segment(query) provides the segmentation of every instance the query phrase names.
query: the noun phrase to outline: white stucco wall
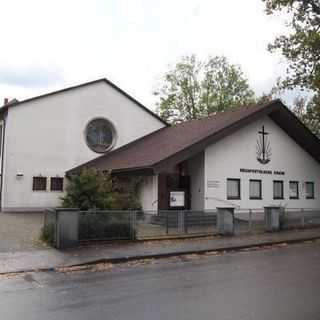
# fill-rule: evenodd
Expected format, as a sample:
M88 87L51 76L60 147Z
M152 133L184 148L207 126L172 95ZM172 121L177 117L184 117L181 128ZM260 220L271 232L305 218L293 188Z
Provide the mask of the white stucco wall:
M151 176L147 176L143 177L143 180L140 186L139 193L139 197L142 207L142 209L147 211L149 210L154 211L158 209L158 175L155 175Z
M199 154L188 160L188 173L190 176L190 183L191 205L191 210L204 210L204 186L205 188L204 181L204 154L203 152Z
M48 177L63 176L67 170L87 161L99 156L87 147L84 137L84 131L88 122L94 118L101 117L107 118L114 126L118 136L115 149L164 126L165 125L112 87L103 82L99 82L90 85L24 103L15 107L9 108L6 132L4 169L4 181L2 209L6 210L29 209L55 206L59 204L62 193L48 191L32 192L32 177L40 175ZM18 172L23 173L23 177L19 179L15 176Z
M265 117L241 129L235 133L208 147L205 151L205 209L211 209L220 206L238 206L242 208L259 208L270 205L284 205L289 208L320 208L320 165L279 127L269 118ZM269 135L272 151L271 161L267 164L263 165L256 160L256 140L263 124ZM241 179L241 200L226 200L226 178L237 178ZM249 179L262 179L262 200L249 200ZM284 200L273 200L273 180L284 180ZM300 200L289 200L289 180L294 180L299 181L299 188ZM240 168L284 171L285 175L246 173L241 173ZM315 186L315 200L310 200L305 198L305 181L313 181ZM207 187L209 182L212 187Z

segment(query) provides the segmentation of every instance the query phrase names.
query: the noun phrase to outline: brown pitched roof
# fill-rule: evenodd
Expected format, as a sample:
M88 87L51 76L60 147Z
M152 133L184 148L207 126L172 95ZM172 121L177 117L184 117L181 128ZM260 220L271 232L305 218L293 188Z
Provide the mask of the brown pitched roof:
M320 162L320 142L278 99L267 103L253 106L237 108L232 111L224 112L198 120L193 120L169 127L165 127L115 150L68 171L67 174L73 174L78 172L82 169L92 167L103 170L111 170L115 172L128 171L132 171L142 169L150 169L155 171L159 171L167 165L172 165L184 160L201 151L207 146L233 132L248 123L264 115L268 115L276 122L293 138Z

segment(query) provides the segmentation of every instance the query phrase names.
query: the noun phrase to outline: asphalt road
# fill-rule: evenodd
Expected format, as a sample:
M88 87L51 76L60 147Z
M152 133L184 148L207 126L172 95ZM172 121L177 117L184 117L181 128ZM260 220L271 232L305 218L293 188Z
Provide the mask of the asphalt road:
M98 272L52 273L38 273L15 278L0 280L0 320L72 319L82 320L121 319L139 320L148 319L181 319L186 320L219 319L264 319L269 320L320 319L320 242L267 250L248 252L230 253L220 256L204 256L200 258L191 257L186 261L175 259L163 260L151 264L130 266L126 265L114 267L108 271Z

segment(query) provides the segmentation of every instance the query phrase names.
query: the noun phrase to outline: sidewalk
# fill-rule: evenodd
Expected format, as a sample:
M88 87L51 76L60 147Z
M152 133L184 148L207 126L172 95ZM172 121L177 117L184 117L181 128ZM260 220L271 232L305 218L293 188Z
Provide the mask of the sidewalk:
M268 245L285 242L297 242L318 239L320 239L320 228L315 229L287 231L276 233L270 233L250 235L243 235L231 237L223 237L217 236L209 238L202 238L179 240L167 240L110 244L103 244L78 248L61 251L54 249L8 253L0 253L0 274L7 273L42 270L54 270L55 268L87 264L98 262L109 262L113 263L126 261L136 259L165 257L177 255L197 253L204 253L210 251L224 251L242 249L262 245Z

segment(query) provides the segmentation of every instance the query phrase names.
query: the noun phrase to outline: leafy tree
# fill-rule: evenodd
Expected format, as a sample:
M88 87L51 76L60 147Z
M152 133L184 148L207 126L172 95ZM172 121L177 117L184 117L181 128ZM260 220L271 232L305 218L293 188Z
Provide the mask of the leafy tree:
M113 209L118 210L137 209L141 208L135 192L137 188L138 180L132 179L128 185L122 184L115 179L112 179L110 173L103 173L94 169L85 169L78 175L72 176L66 190L66 196L62 198L62 206L67 207L80 208L81 210L102 209Z
M278 11L286 11L289 17L287 25L291 31L288 35L282 35L276 38L273 44L270 44L268 48L271 52L278 51L286 58L289 64L287 71L286 77L278 82L279 89L293 89L297 87L309 90L311 96L309 99L297 98L294 104L294 111L299 118L320 138L320 4L319 0L262 0L265 2L267 14L272 14Z
M319 95L315 95L314 97L308 100L307 98L303 97L297 97L294 102L294 106L293 110L296 115L314 134L320 138L320 97Z
M266 5L266 10L267 14L272 14L278 11L287 11L289 18L287 25L291 31L288 35L282 35L276 38L273 44L268 47L271 52L278 51L288 60L289 64L286 78L279 83L281 87L291 89L296 87L307 88L319 92L320 88L320 4L319 0L263 0Z
M163 77L163 82L154 93L159 99L157 111L161 117L170 122L178 122L186 120L197 119L216 112L227 110L240 105L248 104L254 101L254 93L250 88L247 79L245 79L239 66L230 64L225 57L221 56L210 57L205 61L199 61L195 55L181 57L181 61L177 62L173 69L169 70Z

